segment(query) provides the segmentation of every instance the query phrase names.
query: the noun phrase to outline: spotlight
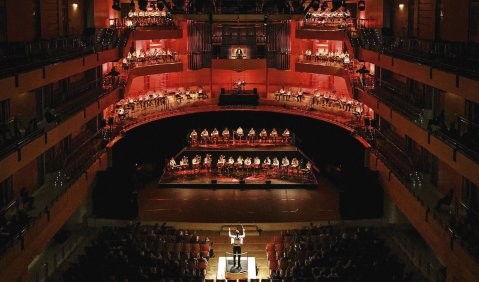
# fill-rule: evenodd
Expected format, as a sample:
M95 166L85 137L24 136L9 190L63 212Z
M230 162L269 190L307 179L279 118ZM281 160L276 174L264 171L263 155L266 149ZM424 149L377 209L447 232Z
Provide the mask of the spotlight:
M114 0L113 2L112 9L119 11L121 11L120 2L120 0Z
M268 17L268 15L264 15L263 25L266 26L267 26L268 22L269 15Z
M314 4L313 2L312 7L315 12L318 11L320 4L319 6L319 1L314 1Z
M73 2L72 6L74 11L75 10L79 7L79 5L77 2Z
M130 6L133 10L135 8L135 4L134 0L131 0L130 5Z

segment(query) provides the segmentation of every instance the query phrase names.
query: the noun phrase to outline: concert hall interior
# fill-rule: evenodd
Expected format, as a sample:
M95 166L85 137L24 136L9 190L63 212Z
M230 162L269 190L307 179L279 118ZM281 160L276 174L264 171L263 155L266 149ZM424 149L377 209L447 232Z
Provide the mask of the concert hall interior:
M427 281L450 282L478 281L479 266L479 0L14 0L0 0L0 281L37 282L46 281L271 282L316 281Z

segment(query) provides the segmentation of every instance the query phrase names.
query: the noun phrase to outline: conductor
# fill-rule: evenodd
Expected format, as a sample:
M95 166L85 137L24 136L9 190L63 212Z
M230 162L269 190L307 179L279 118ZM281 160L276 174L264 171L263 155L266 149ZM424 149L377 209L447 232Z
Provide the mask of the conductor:
M236 59L243 59L243 50L241 48L237 48L235 52Z
M234 233L235 234L231 233L231 229L229 227L229 235L231 243L233 247L233 256L234 264L232 268L232 270L237 269L236 271L242 270L241 269L241 261L240 263L241 255L241 246L243 243L243 237L244 239L246 235L245 233L245 229L242 224L242 235L240 235L240 232L237 228ZM236 261L238 261L237 265Z

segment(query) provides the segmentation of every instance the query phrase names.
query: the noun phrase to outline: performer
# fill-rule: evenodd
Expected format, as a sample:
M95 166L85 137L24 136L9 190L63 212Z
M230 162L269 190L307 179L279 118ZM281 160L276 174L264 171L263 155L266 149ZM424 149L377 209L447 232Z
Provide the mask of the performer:
M176 162L174 158L172 157L169 162L169 167L170 171L174 171L175 170L179 167Z
M248 142L250 143L254 143L256 134L254 128L251 128L248 134Z
M216 144L219 136L219 132L218 132L217 128L214 128L214 129L211 134L211 139L213 140L214 144Z
M207 171L207 172L211 172L211 165L212 161L211 154L207 154L205 158L204 159L204 166Z
M228 143L230 135L229 129L227 128L225 128L222 133L223 141L224 143Z
M254 159L254 167L255 173L259 173L260 165L261 165L261 161L259 157L257 155Z
M189 165L189 161L187 156L183 156L181 160L180 161L180 169L184 170L186 173L186 169L187 170Z
M243 50L241 48L237 48L235 52L235 55L236 59L243 59Z
M278 133L275 128L273 128L270 134L270 137L273 143L276 143L276 140L278 136Z
M284 156L282 159L282 170L283 174L286 173L288 173L288 169L290 164L289 158L288 160L287 156Z
M266 130L264 127L260 133L260 137L262 142L266 142L267 138L267 134L268 135Z
M242 225L242 235L240 235L240 232L237 228L234 233L235 234L231 233L230 227L229 230L229 235L231 243L232 246L233 244L233 256L234 264L232 270L235 268L239 270L241 270L241 260L240 262L241 256L241 246L246 235L245 233L245 229Z
M242 138L244 135L243 129L242 129L240 125L236 131L236 134L239 138L239 142L241 143Z
M301 88L300 88L297 93L297 94L296 98L297 102L302 102L303 92Z
M279 162L278 158L276 157L274 157L273 160L272 164L273 170L276 172L274 173L278 173L280 163Z
M228 174L230 174L232 169L233 169L235 162L233 157L231 155L228 160L227 166Z
M293 175L295 171L299 174L299 160L295 157L294 157L291 162L291 168Z
M242 156L240 155L239 155L236 161L235 165L237 170L241 169L243 168L243 164L244 160Z
M247 157L244 162L245 167L247 171L247 175L249 171L249 168L250 170L252 164L252 160L251 157Z
M217 169L220 174L221 174L223 168L224 168L226 161L225 157L224 155L220 155L217 162Z
M209 136L209 134L207 130L205 128L201 133L201 137L204 144L206 144L208 140Z
M283 140L283 142L288 143L289 143L290 137L290 133L287 127L282 134Z
M201 158L199 155L196 155L192 160L192 166L194 174L197 174L199 171L200 170Z
M192 145L196 144L197 142L198 136L197 132L193 129L193 130L190 134L190 141Z

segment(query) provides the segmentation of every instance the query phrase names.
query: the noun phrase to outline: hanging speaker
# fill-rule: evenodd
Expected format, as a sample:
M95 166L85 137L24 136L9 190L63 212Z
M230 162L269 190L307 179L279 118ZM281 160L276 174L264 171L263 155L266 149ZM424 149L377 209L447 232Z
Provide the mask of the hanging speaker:
M364 11L366 6L365 7L365 3L366 5L365 0L359 0L358 3L358 10L360 11Z

